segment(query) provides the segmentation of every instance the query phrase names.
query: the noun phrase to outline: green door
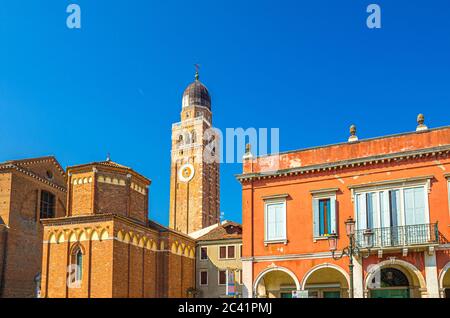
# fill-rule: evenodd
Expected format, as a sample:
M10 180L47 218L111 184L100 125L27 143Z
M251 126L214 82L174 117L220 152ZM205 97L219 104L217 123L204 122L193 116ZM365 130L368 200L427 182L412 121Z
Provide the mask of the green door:
M281 298L292 298L292 292L281 292L280 294Z
M409 293L409 289L374 289L376 290L371 290L371 298L409 298L410 294Z
M323 298L340 298L340 292L338 291L324 291L323 294Z

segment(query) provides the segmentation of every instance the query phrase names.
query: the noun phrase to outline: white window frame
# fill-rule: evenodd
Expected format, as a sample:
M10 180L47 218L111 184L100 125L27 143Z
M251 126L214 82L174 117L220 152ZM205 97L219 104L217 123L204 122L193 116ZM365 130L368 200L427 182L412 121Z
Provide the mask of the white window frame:
M376 197L377 207L379 210L379 199L381 191L388 191L399 190L400 198L400 211L401 215L400 218L401 224L398 224L398 226L405 226L406 222L406 219L404 203L404 189L423 187L424 192L425 214L425 219L426 225L430 223L429 197L430 187L430 179L406 181L397 183L393 182L386 182L386 184L380 183L379 185L363 187L356 189L352 189L352 199L354 207L354 216L356 224L356 230L361 230L358 226L359 222L358 218L357 203L357 195L361 195L369 193L376 193ZM378 213L378 224L381 225L381 213Z
M319 218L319 220L315 220L314 201L315 200L330 199L330 204L332 199L333 201L334 199L335 215L335 223L336 235L339 235L338 217L337 204L337 197L336 193L339 189L334 189L332 190L326 190L314 192L312 192L312 227L313 239L314 241L319 240L327 239L329 238L325 235L320 235L316 236L315 233L315 221L320 222L320 215ZM319 229L320 227L320 223L319 224ZM320 212L319 210L319 216ZM320 206L319 209L320 210Z
M209 280L209 274L208 270L200 270L199 281L199 286L208 286ZM202 279L201 275L202 273L206 273L206 284L202 284Z
M264 242L266 245L269 244L282 243L286 244L287 242L287 222L288 224L287 215L287 204L285 196L284 198L278 198L268 199L264 200ZM284 226L285 228L284 233L284 237L276 238L268 240L268 231L267 214L268 210L267 207L273 204L283 204L284 216Z
M218 259L221 260L232 260L237 258L237 256L236 245L232 244L227 244L229 245L219 245L218 248ZM232 246L234 246L234 257L232 258L229 257L228 248ZM225 258L221 258L220 253L220 249L221 247L225 247L226 251L226 255Z
M208 254L208 247L206 246L201 246L199 249L199 260L202 261L207 261L209 259ZM202 249L205 248L206 250L206 256L205 260L203 257L202 259Z
M228 270L218 269L217 272L218 276L217 274L217 280L218 286L227 286L228 274ZM220 282L220 272L225 272L226 277L225 282L226 283L222 284Z

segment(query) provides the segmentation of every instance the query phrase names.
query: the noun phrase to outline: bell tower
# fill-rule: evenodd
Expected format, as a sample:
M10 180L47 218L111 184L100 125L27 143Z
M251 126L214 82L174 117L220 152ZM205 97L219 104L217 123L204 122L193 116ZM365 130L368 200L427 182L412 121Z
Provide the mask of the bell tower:
M170 214L169 227L179 231L188 234L220 222L219 161L214 159L218 156L218 137L212 130L211 98L207 89L199 80L199 74L197 69L194 82L189 85L184 92L182 102L181 122L172 125L171 179L170 186Z

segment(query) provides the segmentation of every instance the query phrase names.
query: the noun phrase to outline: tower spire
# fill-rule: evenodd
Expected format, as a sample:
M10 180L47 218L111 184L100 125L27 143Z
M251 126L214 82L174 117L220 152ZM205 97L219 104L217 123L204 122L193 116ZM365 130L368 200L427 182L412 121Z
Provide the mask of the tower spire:
M199 64L195 64L196 71L195 76L195 80L198 81L199 79L199 70L200 66Z

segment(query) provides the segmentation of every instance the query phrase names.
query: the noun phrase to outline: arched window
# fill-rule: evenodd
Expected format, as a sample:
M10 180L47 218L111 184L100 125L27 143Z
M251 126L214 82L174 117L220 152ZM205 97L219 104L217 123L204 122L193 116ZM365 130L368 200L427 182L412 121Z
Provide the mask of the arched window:
M40 212L40 218L43 219L54 218L55 216L55 197L56 196L51 193L46 191L42 191L41 193Z
M74 275L72 276L75 281L75 283L81 284L83 273L83 252L80 246L78 245L72 250L71 257L71 263L72 267L75 271Z
M197 138L196 133L196 132L194 129L191 134L192 142L192 143L196 143Z
M401 271L397 269L393 268L383 268L382 270L381 268L380 283L380 287L382 288L403 287L408 287L409 285L409 281L405 274ZM375 284L375 277L372 282Z
M178 137L178 146L182 146L183 144L183 136L181 133Z

